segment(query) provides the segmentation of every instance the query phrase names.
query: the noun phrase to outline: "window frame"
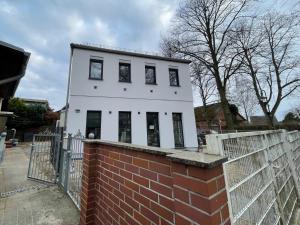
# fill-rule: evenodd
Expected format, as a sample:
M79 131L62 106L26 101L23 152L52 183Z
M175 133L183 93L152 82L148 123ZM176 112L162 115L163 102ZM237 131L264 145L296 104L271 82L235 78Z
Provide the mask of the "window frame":
M156 74L156 67L154 66L149 65L145 65L145 84L150 85L157 85ZM146 69L149 68L153 68L154 70L154 83L148 83L146 77Z
M103 64L104 64L102 59L100 59L90 58L89 69L89 79L92 80L103 80ZM92 64L93 62L97 63L101 63L101 76L102 77L98 78L91 77L91 70Z
M123 62L119 62L119 82L126 83L131 83L131 63ZM124 81L120 80L121 70L121 66L123 66L121 65L126 66L124 65L129 66L129 77L128 81Z
M85 137L88 138L87 129L88 129L87 125L88 119L88 113L90 112L95 113L95 112L100 114L100 123L98 128L100 128L99 134L99 138L96 138L96 135L95 138L96 139L101 139L102 123L102 111L100 110L87 110L86 115L86 126L85 126L86 128L85 133Z
M178 68L169 68L169 78L170 86L175 87L180 87L179 76L179 72ZM171 71L175 71L176 73L177 84L175 85L171 84L171 78L170 73Z
M124 143L130 143L128 144L132 143L132 115L131 111L119 111L118 114L118 141ZM120 134L120 114L122 114L123 113L128 113L130 116L130 142L125 142L121 141Z

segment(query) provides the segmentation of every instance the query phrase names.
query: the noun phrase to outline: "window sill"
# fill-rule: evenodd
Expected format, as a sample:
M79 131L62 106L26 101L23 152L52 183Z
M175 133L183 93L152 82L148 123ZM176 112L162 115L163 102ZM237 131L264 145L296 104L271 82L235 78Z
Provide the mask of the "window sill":
M117 82L122 83L133 83L130 81L120 81L120 80Z
M144 83L147 85L159 85L156 83Z
M182 87L179 85L170 85L170 87Z
M89 78L89 80L92 80L103 81L103 77L102 79L93 78Z

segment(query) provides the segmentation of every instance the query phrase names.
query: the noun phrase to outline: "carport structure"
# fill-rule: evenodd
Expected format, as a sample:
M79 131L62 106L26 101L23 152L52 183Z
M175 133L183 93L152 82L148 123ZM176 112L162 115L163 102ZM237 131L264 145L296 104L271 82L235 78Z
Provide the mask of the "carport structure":
M25 74L26 69L27 65L30 55L31 54L23 49L2 41L0 41L0 59L1 57L0 64L0 133L4 130L7 118L7 117L12 115L12 113L6 112L9 98L13 97L15 93L21 79Z
M4 152L5 144L6 133L4 133L6 125L7 118L14 114L11 112L7 112L9 98L13 97L19 84L20 80L25 74L26 69L30 54L29 52L25 52L24 49L17 47L2 41L0 41L0 59L1 57L0 64L0 162L2 161Z

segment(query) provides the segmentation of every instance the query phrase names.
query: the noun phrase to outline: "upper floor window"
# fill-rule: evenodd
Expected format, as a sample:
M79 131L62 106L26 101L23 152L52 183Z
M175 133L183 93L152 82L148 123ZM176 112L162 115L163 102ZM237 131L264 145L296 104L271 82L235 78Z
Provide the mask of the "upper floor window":
M179 80L178 73L178 69L170 68L169 68L169 72L170 86L179 86Z
M119 81L122 82L131 82L131 65L128 63L119 63Z
M90 79L102 80L103 78L103 60L94 59L90 59L90 63L89 78Z
M146 84L156 84L156 71L154 66L145 66L145 76Z

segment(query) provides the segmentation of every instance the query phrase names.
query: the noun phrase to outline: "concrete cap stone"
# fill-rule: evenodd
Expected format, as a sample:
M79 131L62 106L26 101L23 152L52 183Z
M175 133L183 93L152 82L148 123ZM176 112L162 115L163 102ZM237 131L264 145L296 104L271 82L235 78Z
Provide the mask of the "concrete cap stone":
M227 157L223 157L218 155L214 155L203 153L188 150L180 149L170 149L154 147L138 145L116 142L100 140L101 139L85 139L84 142L90 144L99 144L114 147L135 151L148 153L151 154L165 156L171 160L171 161L187 165L197 166L203 168L211 168L216 167L227 161Z

